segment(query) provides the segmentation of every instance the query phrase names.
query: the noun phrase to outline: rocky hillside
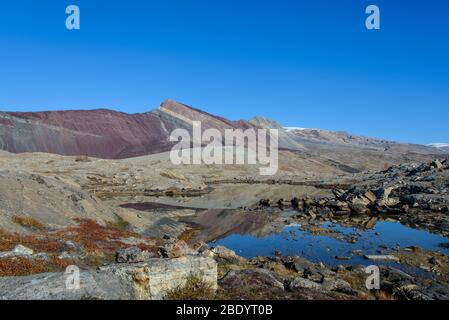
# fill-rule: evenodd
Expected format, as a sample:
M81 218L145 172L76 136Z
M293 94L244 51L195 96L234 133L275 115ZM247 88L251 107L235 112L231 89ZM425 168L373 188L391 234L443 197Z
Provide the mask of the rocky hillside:
M141 114L133 115L107 110L94 110L90 111L69 111L25 113L0 113L0 147L4 150L16 153L31 152L42 152L66 155L85 155L109 159L126 158L169 150L171 145L168 141L169 133L176 128L186 126L183 122L158 111Z
M159 153L169 150L173 144L169 141L170 133L177 128L191 129L193 120L202 121L204 129L213 127L218 129L233 128L249 128L248 124L244 122L232 122L169 100L161 105L159 109L141 114L129 114L102 109L96 110L17 113L0 112L0 149L15 153L32 152L41 152L65 155L85 155L107 159L120 159Z

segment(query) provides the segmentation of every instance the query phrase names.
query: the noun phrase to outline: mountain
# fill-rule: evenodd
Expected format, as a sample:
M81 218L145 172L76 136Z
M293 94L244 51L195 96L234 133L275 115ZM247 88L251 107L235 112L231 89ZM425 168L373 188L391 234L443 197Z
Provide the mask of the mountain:
M428 146L413 144L406 144L380 139L354 135L343 131L331 131L319 129L310 129L298 127L284 127L275 121L258 116L249 121L250 123L263 128L272 128L280 130L280 144L283 148L298 150L308 150L341 148L356 148L369 149L381 151L389 151L403 153L420 153L425 154L434 153L438 154L441 151L437 151Z
M316 129L284 128L274 121L261 117L257 117L249 121L244 120L232 121L168 99L157 109L143 114L128 114L104 109L83 111L25 112L0 112L0 149L13 153L40 152L64 155L84 155L107 159L120 159L164 152L170 150L173 145L169 140L170 133L177 128L192 130L192 121L201 121L202 129L215 128L222 132L227 129L274 128L279 129L279 148L293 152L300 152L313 157L323 157L341 165L351 165L358 170L365 169L370 161L374 166L382 164L393 164L406 160L428 160L420 158L445 152L433 147L398 143L352 135L344 132L335 132Z
M169 140L170 133L177 128L192 129L192 121L202 121L202 129L215 128L222 130L226 128L239 128L246 129L253 126L244 121L233 122L175 102L168 99L157 109L150 112L139 114L128 114L104 109L94 110L43 112L29 112L25 113L11 112L0 112L0 149L14 153L33 152L41 152L65 155L86 155L94 157L109 159L118 159L158 153L169 150L174 145Z
M436 148L438 149L441 150L448 152L449 152L449 143L432 143L434 144L430 144L427 146Z
M317 129L306 129L286 128L290 136L293 136L298 143L302 143L306 146L312 147L312 145L330 145L342 147L353 147L369 149L375 149L381 151L413 152L418 153L439 153L426 146L415 144L410 144L400 143L383 139L354 135L344 131L332 131Z
M90 111L68 111L21 113L0 113L0 147L5 150L16 153L29 152L41 152L65 155L86 155L103 158L124 158L168 150L170 146L164 139L169 131L182 124L173 124L164 120L162 116L155 113L148 113L136 115L132 115L106 110L94 110Z

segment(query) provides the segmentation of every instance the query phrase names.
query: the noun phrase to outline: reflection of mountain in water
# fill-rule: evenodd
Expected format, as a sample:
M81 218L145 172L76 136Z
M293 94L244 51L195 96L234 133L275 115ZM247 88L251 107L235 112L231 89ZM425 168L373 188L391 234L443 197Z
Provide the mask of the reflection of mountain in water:
M195 236L195 241L199 241L208 242L226 237L233 234L251 235L257 237L263 237L275 233L281 232L283 228L281 225L273 223L272 217L266 213L243 212L236 210L221 210L213 209L199 214L194 217L184 219L184 221L200 229L199 234Z

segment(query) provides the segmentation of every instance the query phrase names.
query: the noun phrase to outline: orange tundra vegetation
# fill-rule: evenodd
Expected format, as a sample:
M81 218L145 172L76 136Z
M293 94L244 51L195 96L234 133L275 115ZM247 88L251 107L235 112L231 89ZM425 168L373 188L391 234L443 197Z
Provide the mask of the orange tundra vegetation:
M33 228L39 230L43 230L45 227L42 223L35 219L31 217L27 216L16 216L13 218L13 222L22 226L25 227Z
M21 257L14 258L0 259L0 276L25 276L38 273L53 272L63 271L70 265L74 264L73 260L63 259L58 259L57 257L53 257L49 260L35 260L27 258Z
M0 259L0 276L15 276L54 271L62 271L69 265L74 264L87 266L100 263L99 259L106 261L112 260L116 251L121 248L131 247L122 240L132 237L143 242L137 246L143 250L147 250L151 252L157 252L157 240L146 237L130 231L121 230L111 226L102 226L90 219L74 219L78 225L57 231L50 231L44 227L40 228L38 232L28 235L24 235L15 233L10 233L0 230L0 251L9 251L19 244L31 248L37 253L47 253L50 259L44 260L31 259L24 257L20 257ZM62 251L71 251L64 248L66 241L71 241L79 245L85 252L87 256L85 261L75 261L58 258ZM151 245L146 244L151 241Z

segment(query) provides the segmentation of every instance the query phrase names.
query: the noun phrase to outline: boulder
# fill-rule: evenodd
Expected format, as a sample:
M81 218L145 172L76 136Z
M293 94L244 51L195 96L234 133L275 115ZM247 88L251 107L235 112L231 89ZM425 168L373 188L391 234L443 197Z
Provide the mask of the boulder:
M387 201L391 193L395 188L395 187L382 187L374 191L376 198L381 201Z
M342 201L336 200L329 200L326 204L326 206L331 208L336 211L341 211L348 212L350 211L348 203Z
M101 271L109 273L117 277L127 283L131 283L133 288L133 295L139 300L159 300L164 298L169 292L183 287L190 278L194 277L209 285L214 292L217 288L217 264L213 259L209 258L191 255L188 255L180 258L170 259L149 259L148 262L135 264L120 264L108 266L100 268Z
M370 202L371 203L376 201L377 199L376 195L372 191L368 191L363 194L363 197L369 200Z
M256 300L261 300L266 299L267 295L276 298L282 298L285 293L283 280L278 278L275 274L267 270L261 269L242 269L238 270L231 270L219 281L220 285L220 291L223 291L228 298L235 300L243 300L247 299Z
M405 205L409 205L415 207L419 206L419 203L417 198L416 195L404 195L400 197L400 202Z
M315 211L313 210L307 210L308 217L309 215L312 220L313 220L317 218L317 215Z
M398 198L391 197L384 201L384 203L385 205L390 207L394 207L400 204L401 204L401 202L399 198Z
M31 249L19 244L12 250L13 253L19 256L25 256L34 254L34 251Z
M323 290L330 291L337 291L342 290L351 289L351 285L347 282L341 279L335 278L329 278L325 277L322 282L321 286Z
M247 281L247 279L251 279L253 283L257 282L261 285L282 290L284 290L284 284L278 279L270 271L263 269L244 269L240 270L234 270L230 271L228 275L224 279L226 283L229 283L232 278L234 282L238 278L240 286L243 281Z
M304 289L318 290L322 290L322 286L320 284L305 278L298 277L294 279L288 284L288 289L291 291L299 290Z
M119 263L136 263L143 262L154 256L154 255L147 251L144 251L137 247L131 247L129 248L121 249L116 252L116 262Z
M172 240L167 241L164 245L159 248L159 254L164 258L177 258L185 256L185 255L193 253L193 250L189 248L189 247L185 241L181 240L172 239Z
M23 257L24 256L32 256L34 253L35 252L31 249L19 244L13 250L5 252L0 252L0 258Z
M285 207L284 199L279 199L277 203L278 204L278 208L282 211L286 208Z
M360 205L367 206L374 201L371 201L371 200L364 196L357 196L353 198L348 202L353 205Z
M288 269L297 272L299 276L303 277L316 282L320 282L323 278L323 275L329 276L335 273L329 269L325 266L321 264L315 264L310 261L300 257L296 256L289 256L291 257L286 257L282 259L283 265Z
M341 199L341 198L346 192L345 190L341 189L336 189L332 190L332 191L334 195L337 199Z
M218 261L222 261L226 263L240 264L241 263L245 262L244 258L237 255L234 251L229 249L222 246L218 246L211 248L211 252L215 255L215 259Z
M433 161L430 165L430 167L434 168L439 169L443 168L443 164L438 160Z
M302 204L298 198L294 197L291 201L292 208L298 210L302 210L303 207ZM301 204L301 208L300 206Z
M369 214L370 210L365 205L361 204L352 204L348 207L350 207L352 213L356 215L364 215Z

